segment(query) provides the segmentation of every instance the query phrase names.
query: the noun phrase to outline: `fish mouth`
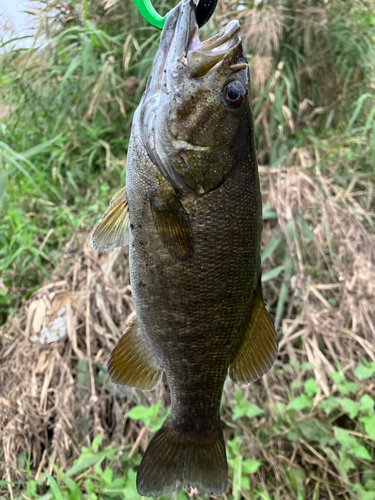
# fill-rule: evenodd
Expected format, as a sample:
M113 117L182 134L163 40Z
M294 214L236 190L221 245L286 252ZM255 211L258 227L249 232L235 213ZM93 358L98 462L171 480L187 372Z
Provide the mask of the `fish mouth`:
M160 46L160 51L163 55L163 64L160 70L175 73L184 66L189 68L191 77L201 77L205 75L215 66L230 56L241 42L238 32L240 28L240 23L236 20L230 21L220 33L205 41L201 41L199 37L199 28L196 17L196 7L195 0L182 0L168 15L161 39Z
M205 75L217 64L230 56L231 53L235 51L241 40L237 33L240 29L240 25L237 19L229 22L221 32L206 41L200 42L198 32L195 32L190 44L187 54L187 59L190 72L192 77L200 77Z

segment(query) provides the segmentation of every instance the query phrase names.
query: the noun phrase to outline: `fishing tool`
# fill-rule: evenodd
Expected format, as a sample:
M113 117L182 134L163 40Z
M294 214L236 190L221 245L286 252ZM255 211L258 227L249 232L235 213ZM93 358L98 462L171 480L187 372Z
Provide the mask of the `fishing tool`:
M134 3L140 13L144 19L152 25L160 29L162 29L166 20L166 16L163 17L159 15L153 6L150 0L134 0ZM197 23L200 29L204 24L206 24L211 17L216 7L218 0L200 0L197 7L196 12Z

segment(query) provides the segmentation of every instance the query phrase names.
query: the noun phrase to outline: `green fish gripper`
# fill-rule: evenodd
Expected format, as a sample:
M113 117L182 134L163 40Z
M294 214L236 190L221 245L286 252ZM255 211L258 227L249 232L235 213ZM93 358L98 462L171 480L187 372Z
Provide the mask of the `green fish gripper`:
M152 25L160 29L162 29L166 20L166 16L162 17L157 13L152 4L150 0L134 0L134 3L140 13L144 18L148 22Z

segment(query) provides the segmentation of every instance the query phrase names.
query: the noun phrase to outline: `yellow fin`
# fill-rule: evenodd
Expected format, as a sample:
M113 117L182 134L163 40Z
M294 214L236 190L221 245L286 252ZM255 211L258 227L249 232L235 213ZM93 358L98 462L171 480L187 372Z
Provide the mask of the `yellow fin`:
M176 193L161 193L160 197L155 196L149 200L155 224L163 244L172 256L179 260L186 260L193 256L194 252L194 241L189 214L184 207L181 201Z
M108 208L93 231L90 238L90 244L93 252L102 251L108 251L118 247L123 247L129 244L129 237L130 233L129 222L129 214L127 198L124 187L114 195Z
M129 326L113 351L112 351L108 365L108 371L113 381L118 384L133 387L144 390L152 390L161 380L163 370L158 367L149 350L144 339L139 335L136 318Z
M229 375L234 382L243 383L249 383L258 379L270 370L277 355L278 349L277 339L271 318L265 307L264 303L259 292L256 292L253 301L251 318L241 346L233 362L229 368Z

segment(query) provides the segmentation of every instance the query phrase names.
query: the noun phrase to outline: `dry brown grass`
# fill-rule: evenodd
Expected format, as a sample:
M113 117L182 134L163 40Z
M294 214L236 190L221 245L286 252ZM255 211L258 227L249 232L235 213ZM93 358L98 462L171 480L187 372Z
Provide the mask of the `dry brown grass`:
M118 249L103 256L99 261L88 246L88 239L84 242L73 238L67 246L55 273L56 281L46 284L36 291L21 312L1 329L0 378L1 401L0 412L0 433L2 437L3 464L0 466L8 479L23 478L25 472L18 469L17 458L21 452L30 453L32 458L31 467L39 472L46 466L50 472L55 462L66 468L71 463L81 446L89 444L91 437L104 430L105 442L122 445L136 441L139 431L135 424L122 418L131 405L145 401L156 402L162 396L163 385L154 392L143 396L132 390L120 391L113 386L106 375L102 383L98 383L97 378L102 366L107 360L111 351L134 314L134 310L129 281L126 250ZM48 343L43 343L53 329L53 322L56 318L68 333L63 339ZM144 448L149 436L137 444Z

